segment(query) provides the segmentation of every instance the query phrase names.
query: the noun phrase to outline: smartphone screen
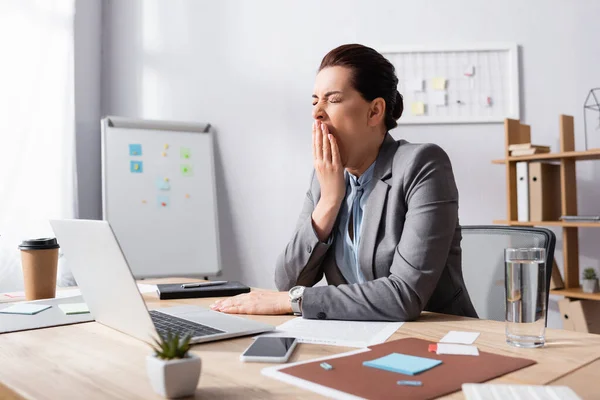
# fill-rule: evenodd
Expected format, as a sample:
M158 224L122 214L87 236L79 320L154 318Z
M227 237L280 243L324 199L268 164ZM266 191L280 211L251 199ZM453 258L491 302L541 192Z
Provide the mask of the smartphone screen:
M250 347L244 352L243 356L252 357L284 357L296 339L287 337L258 337Z

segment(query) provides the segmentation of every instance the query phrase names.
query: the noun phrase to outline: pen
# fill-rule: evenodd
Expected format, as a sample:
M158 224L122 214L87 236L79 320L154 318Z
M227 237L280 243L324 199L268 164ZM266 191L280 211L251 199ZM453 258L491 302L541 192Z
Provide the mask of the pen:
M198 287L215 286L225 284L228 282L226 281L210 281L208 282L191 283L183 284L180 286L183 288L194 288Z

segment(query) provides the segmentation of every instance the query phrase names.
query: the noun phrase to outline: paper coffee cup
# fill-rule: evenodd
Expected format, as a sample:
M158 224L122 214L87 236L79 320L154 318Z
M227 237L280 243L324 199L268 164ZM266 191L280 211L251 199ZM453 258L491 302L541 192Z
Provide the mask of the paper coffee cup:
M21 253L22 267L24 280L25 296L27 300L32 300L54 298L56 294L57 266L58 264L59 246L55 238L44 238L23 241L19 246Z

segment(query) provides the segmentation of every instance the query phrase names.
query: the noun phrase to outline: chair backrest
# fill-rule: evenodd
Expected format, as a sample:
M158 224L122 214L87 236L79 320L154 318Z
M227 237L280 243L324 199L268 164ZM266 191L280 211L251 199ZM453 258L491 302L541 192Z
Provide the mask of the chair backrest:
M505 321L505 273L504 248L517 248L540 247L546 249L546 305L548 301L556 238L553 232L545 228L498 226L462 226L462 270L465 284L473 304L480 318L501 321Z

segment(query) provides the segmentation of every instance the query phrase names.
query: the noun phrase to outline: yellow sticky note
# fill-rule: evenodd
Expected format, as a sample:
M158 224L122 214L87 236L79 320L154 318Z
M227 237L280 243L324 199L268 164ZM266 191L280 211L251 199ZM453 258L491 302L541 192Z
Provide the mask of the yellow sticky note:
M411 105L411 111L412 115L423 115L425 112L425 106L423 102L413 102Z
M169 145L167 144L165 144L164 147L165 150L169 148Z
M433 89L438 90L445 90L446 86L446 78L442 77L437 77L432 79L432 85Z
M145 204L148 202L146 200L142 200L142 203Z
M170 179L165 177L164 180L166 182L170 181L168 180Z

